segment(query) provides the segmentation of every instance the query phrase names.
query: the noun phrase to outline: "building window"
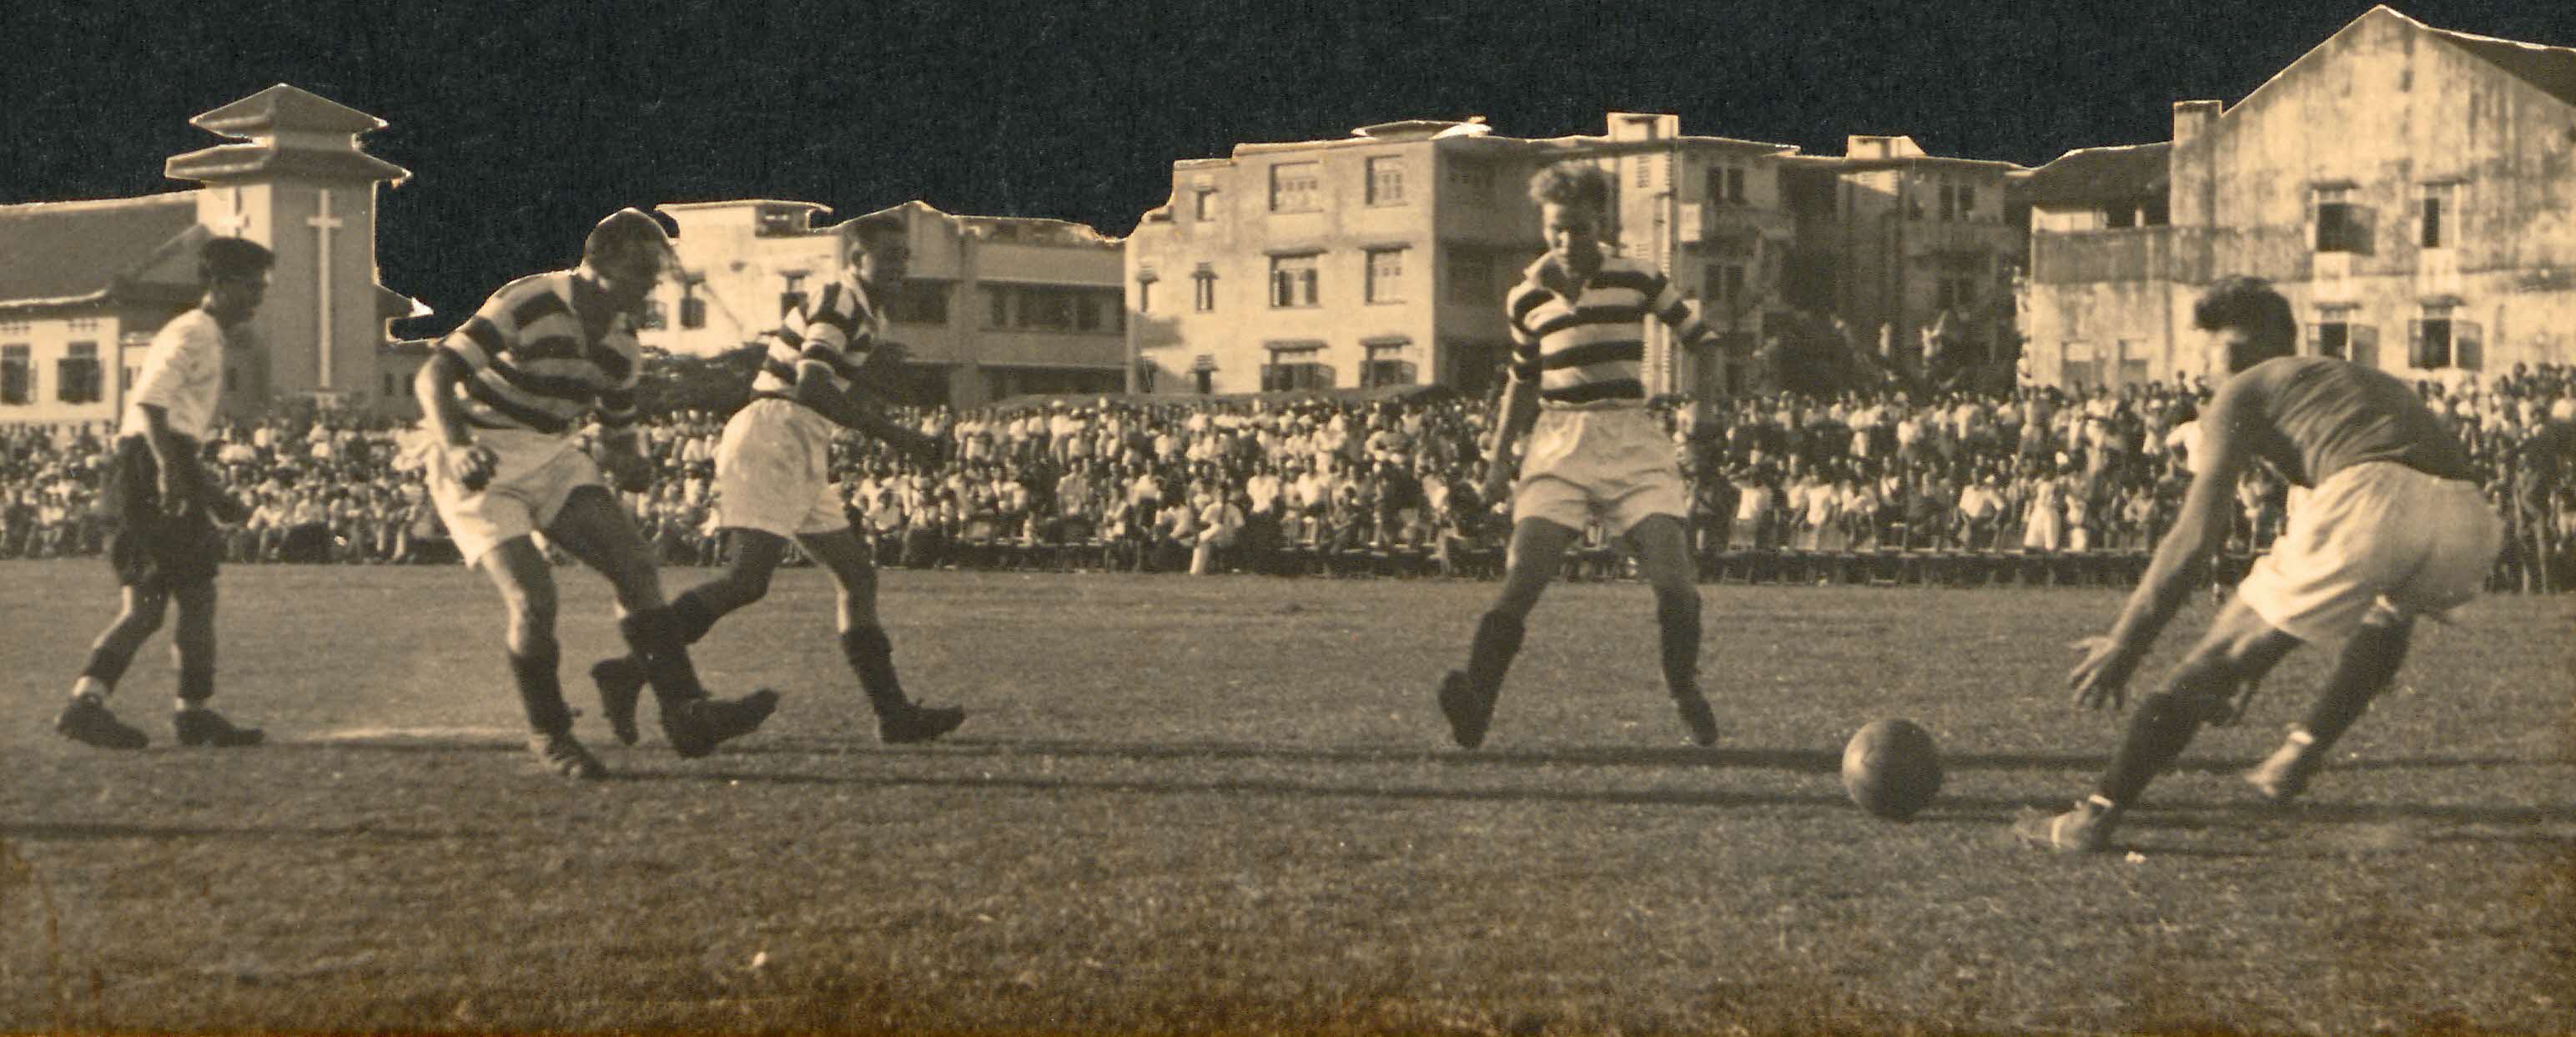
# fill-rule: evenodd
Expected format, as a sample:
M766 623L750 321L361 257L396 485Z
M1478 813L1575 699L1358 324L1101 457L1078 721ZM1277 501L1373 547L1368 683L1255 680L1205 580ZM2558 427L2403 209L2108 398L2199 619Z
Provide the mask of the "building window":
M680 301L680 326L684 329L690 330L703 329L706 324L706 300L689 294Z
M644 314L637 320L637 329L642 330L661 330L667 325L667 309L659 299L648 299Z
M1201 188L1194 193L1193 208L1194 219L1204 222L1214 220L1216 216L1216 198L1217 192L1213 189Z
M782 318L791 313L802 312L807 301L807 296L801 287L805 274L801 272L788 272L782 274L784 286L780 296L780 314Z
M2357 207L2350 200L2350 187L2317 187L2314 192L2315 252L2363 252L2367 243Z
M1064 289L1024 287L1017 290L1018 299L1015 327L1027 330L1068 331L1076 328L1076 299L1073 293Z
M2419 247L2425 249L2441 249L2451 246L2446 219L2452 212L2453 184L2429 184L2423 185L2418 203Z
M1483 204L1489 200L1494 191L1495 173L1491 167L1459 163L1453 163L1450 168L1449 178L1451 183L1469 204Z
M385 373L381 375L382 392L385 397L390 398L397 396L397 377L391 373Z
M1405 203L1402 156L1376 156L1368 159L1366 164L1367 184L1367 204L1372 206L1399 205Z
M1276 347L1272 350L1271 362L1262 369L1262 391L1270 392L1333 389L1333 372L1329 365L1322 363L1322 344L1316 344L1291 347Z
M2309 351L2313 355L2339 359L2349 359L2352 327L2339 314L2309 325L2308 332Z
M2448 304L2428 304L2423 309L2423 316L2410 324L2409 366L2427 370L2450 368L2477 370L2482 366L2482 330L2478 323L2456 319Z
M1967 221L1974 215L1976 207L1976 188L1972 185L1959 185L1956 189L1957 200L1956 205L1958 220Z
M1158 366L1150 360L1139 359L1134 372L1138 392L1150 394L1155 391L1156 376L1159 370Z
M1202 313L1213 312L1216 308L1216 292L1217 276L1212 270L1202 269L1193 273L1193 311Z
M1370 388L1416 384L1416 364L1403 357L1409 343L1394 342L1390 343L1374 343L1366 346L1366 357L1360 372L1359 388Z
M1704 268L1702 299L1710 309L1732 310L1741 307L1746 289L1746 270L1740 264L1711 263Z
M1007 288L999 285L987 285L982 288L988 299L989 307L987 329L1006 329L1010 322L1010 304Z
M1275 213L1319 211L1322 207L1320 162L1282 162L1271 167L1270 210Z
M1136 309L1139 314L1150 314L1152 310L1152 291L1156 281L1149 277L1140 277L1137 282L1136 301Z
M120 385L120 393L130 392L139 373L138 367L132 366L125 366L121 368ZM388 395L393 394L388 389Z
M1319 256L1312 254L1273 257L1271 264L1271 300L1273 308L1305 308L1319 305Z
M2099 373L2092 345L2085 342L2069 341L2064 344L2061 363L2061 382L2065 387L2073 389L2085 389L2097 384Z
M58 399L63 402L74 403L94 402L102 398L101 389L102 374L96 341L70 342L66 357L58 361Z
M1489 255L1465 249L1452 249L1449 255L1449 288L1448 297L1451 302L1471 305L1491 303L1495 301L1491 296L1494 277L1494 263Z
M1102 310L1107 309L1114 311L1115 307L1103 307L1101 299L1087 294L1075 301L1075 331L1089 333L1099 331L1102 324Z
M33 394L33 372L29 346L24 344L0 345L0 404L22 405L31 402Z
M949 297L951 286L948 282L906 279L886 307L888 322L919 325L945 325L949 319Z
M2121 340L2116 344L2119 384L2126 386L2142 386L2150 379L2149 362L2141 340Z
M1936 307L1941 310L1969 310L1975 306L1977 294L1977 280L1972 276L1959 276L1943 275L1936 280Z
M1404 301L1404 248L1388 248L1367 250L1366 301L1370 303L1395 303Z

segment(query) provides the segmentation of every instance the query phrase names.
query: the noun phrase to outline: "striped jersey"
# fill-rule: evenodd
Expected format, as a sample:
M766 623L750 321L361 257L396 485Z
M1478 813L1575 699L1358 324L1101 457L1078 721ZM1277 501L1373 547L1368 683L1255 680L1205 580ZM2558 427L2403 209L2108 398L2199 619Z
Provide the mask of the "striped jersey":
M630 314L616 314L598 341L589 341L574 303L574 272L559 271L522 277L499 289L471 318L442 341L440 348L464 361L471 374L459 383L457 394L469 422L478 428L530 430L558 436L572 430L586 412L596 411L603 429L630 427L636 416L634 390L640 377L639 349Z
M810 364L821 368L836 389L847 393L874 349L885 322L857 279L846 277L826 286L814 300L788 313L782 326L771 333L766 354L751 386L754 397L790 399L801 367Z
M1506 310L1515 349L1511 369L1514 380L1538 386L1542 405L1565 407L1642 403L1645 397L1642 375L1644 357L1643 320L1651 314L1673 328L1683 345L1696 345L1707 331L1665 275L1633 260L1604 253L1599 268L1583 282L1574 298L1567 298L1548 286L1547 277L1555 262L1545 255L1527 269L1523 280L1507 295Z

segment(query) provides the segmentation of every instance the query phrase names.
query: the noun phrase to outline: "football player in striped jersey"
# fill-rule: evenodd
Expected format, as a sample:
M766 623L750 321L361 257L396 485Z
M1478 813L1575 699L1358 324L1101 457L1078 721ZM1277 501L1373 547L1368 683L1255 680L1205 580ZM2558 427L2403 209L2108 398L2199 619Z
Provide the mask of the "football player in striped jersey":
M1717 740L1717 722L1697 683L1701 607L1684 524L1687 496L1670 439L1645 407L1643 321L1650 316L1670 326L1683 347L1700 343L1707 330L1662 272L1602 248L1612 184L1601 168L1576 159L1549 166L1531 178L1530 197L1540 210L1546 250L1505 300L1516 351L1496 419L1479 500L1498 502L1514 469L1511 450L1526 431L1529 437L1511 499L1514 526L1502 588L1476 628L1467 665L1444 674L1436 698L1458 746L1475 749L1485 736L1506 670L1522 642L1526 621L1566 551L1594 518L1633 545L1656 598L1661 634L1661 659L1666 685L1692 742L1707 747Z
M876 613L876 577L870 547L852 531L841 489L829 469L831 443L844 427L873 437L929 466L941 459L939 441L889 419L871 381L899 368L900 348L883 340L884 308L903 282L909 256L908 226L899 215L879 214L841 227L844 275L772 333L762 367L752 382L753 399L729 420L716 451L716 526L734 533L734 559L725 573L674 598L675 634L686 644L701 638L725 615L763 599L791 538L831 573L838 587L837 627L841 649L875 715L880 740L891 745L929 741L957 728L966 716L960 707L922 707L905 695L891 660L892 645ZM648 661L632 656L604 660L591 669L616 736L630 744L637 738L634 716Z
M605 767L574 739L558 676L560 652L554 633L556 594L550 563L531 537L537 531L606 577L615 589L620 630L660 701L662 726L674 749L687 758L707 755L721 742L755 730L774 708L778 696L765 690L734 700L713 699L699 684L676 616L663 597L654 558L600 478L603 463L622 489L640 488L652 474L633 428L640 356L633 325L665 267L671 245L661 226L643 212L626 208L599 223L586 240L579 269L526 276L503 287L438 347L415 381L426 435L417 441L431 497L467 564L485 569L507 606L507 658L532 730L530 749L547 769L577 781L605 777ZM582 450L576 426L593 412L603 430L598 463Z

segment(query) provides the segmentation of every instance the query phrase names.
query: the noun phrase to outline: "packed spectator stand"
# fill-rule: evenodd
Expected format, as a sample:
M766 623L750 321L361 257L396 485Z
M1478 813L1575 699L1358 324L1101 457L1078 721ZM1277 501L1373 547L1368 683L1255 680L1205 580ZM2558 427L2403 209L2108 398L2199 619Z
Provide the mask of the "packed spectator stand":
M1497 574L1509 523L1475 496L1490 404L1419 389L1180 401L1157 397L1023 398L976 410L929 408L897 412L948 447L942 463L920 467L851 434L836 444L834 465L854 523L886 567L1388 576ZM1657 402L1692 490L1690 525L1703 579L1751 582L2123 584L2134 580L2187 489L2192 420L2207 393L2197 385L2154 384L2071 393L2047 387L1994 395L1878 393ZM231 562L453 563L418 471L400 467L397 425L323 413L229 426L205 446L207 465L253 509L249 522L225 530ZM2497 590L2567 589L2576 566L2576 494L2560 437L2539 435L2551 422L2576 423L2576 370L2546 365L2478 379L2420 383L2421 392L2454 422L2512 536L2493 581ZM0 559L96 554L106 532L92 506L109 453L109 425L0 427ZM651 418L643 433L662 478L624 501L668 564L720 564L726 545L710 524L713 458L724 415L683 409ZM2287 489L2258 475L2246 480L2217 576L2229 579L2282 528ZM1566 562L1569 579L1620 578L1628 568L1611 535L1594 527Z

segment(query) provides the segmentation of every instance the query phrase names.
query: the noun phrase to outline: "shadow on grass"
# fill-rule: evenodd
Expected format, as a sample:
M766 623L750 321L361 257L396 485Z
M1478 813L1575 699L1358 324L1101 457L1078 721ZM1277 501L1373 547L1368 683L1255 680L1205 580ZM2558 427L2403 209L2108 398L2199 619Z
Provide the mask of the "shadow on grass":
M142 825L91 823L0 823L0 839L19 839L29 841L59 841L174 838L195 839L278 840L327 839L370 839L404 842L427 842L453 839L468 840L488 840L498 837L495 832L471 830L437 831L379 828L364 826L295 827L229 827L178 825Z

